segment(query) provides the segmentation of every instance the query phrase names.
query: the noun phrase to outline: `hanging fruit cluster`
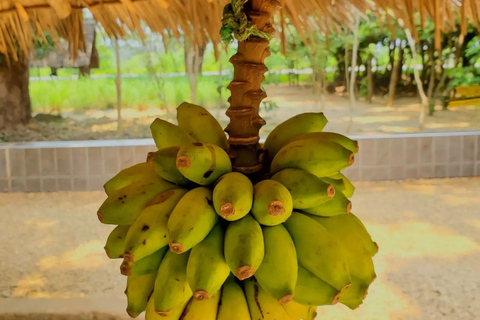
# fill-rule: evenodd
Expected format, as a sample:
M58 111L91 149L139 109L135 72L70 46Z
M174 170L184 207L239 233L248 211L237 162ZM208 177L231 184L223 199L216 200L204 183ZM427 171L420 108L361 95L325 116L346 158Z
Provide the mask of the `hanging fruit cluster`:
M260 320L314 319L317 306L342 303L353 309L361 304L375 275L372 257L378 249L360 220L350 212L354 186L339 172L353 163L354 155L358 150L357 142L341 135L322 131L327 121L322 113L300 114L282 123L268 136L263 147L263 170L252 177L232 170L227 139L219 123L202 107L185 103L177 108L178 126L157 118L150 126L158 151L148 154L147 161L121 171L104 185L108 197L97 212L101 223L119 225L110 234L105 247L109 258L122 258L121 273L127 276L128 315L135 317L146 310L146 319Z

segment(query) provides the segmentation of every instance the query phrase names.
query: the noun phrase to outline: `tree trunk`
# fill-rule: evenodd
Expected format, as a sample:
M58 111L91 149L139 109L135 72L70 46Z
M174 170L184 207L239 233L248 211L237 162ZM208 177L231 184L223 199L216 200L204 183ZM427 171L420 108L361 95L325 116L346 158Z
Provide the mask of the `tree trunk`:
M9 65L3 61L4 57L0 56L0 129L4 129L7 125L12 126L21 123L27 123L31 117L31 104L28 87L29 83L29 76L28 59L21 56L19 61L11 61Z
M230 107L225 113L231 120L225 130L229 135L230 152L234 169L244 173L256 173L263 167L258 157L261 151L259 143L259 130L266 123L259 115L260 102L266 97L266 93L261 89L261 84L265 79L264 73L268 70L263 61L271 54L268 48L269 40L255 36L250 36L247 40L238 42L238 51L230 60L234 67L233 80L227 88L232 92L229 99ZM275 32L272 24L273 14L280 5L278 0L251 0L245 3L245 12L248 18L258 30L271 34Z
M387 105L389 107L393 107L397 84L402 72L403 50L402 46L399 46L399 50L398 59L395 61L393 69L391 75L389 87L389 93Z
M369 53L369 56L367 62L367 95L366 99L368 103L372 103L373 91L374 84L373 81L372 65L373 55L372 53Z
M198 82L198 77L201 73L204 55L206 45L198 46L194 46L191 41L185 38L184 43L185 65L185 70L188 77L191 91L191 102L196 103L197 98L196 94Z
M356 21L355 28L353 31L354 34L352 50L352 61L350 79L349 87L350 107L350 119L349 124L347 128L347 132L349 132L353 124L353 111L355 107L356 99L355 91L356 83L356 77L357 73L356 70L357 66L358 50L359 44L358 35L360 23L360 18L356 17Z
M117 72L115 80L116 89L117 107L117 134L121 133L123 128L122 109L122 97L121 74L121 60L118 41L119 40L115 39L115 50L116 62Z

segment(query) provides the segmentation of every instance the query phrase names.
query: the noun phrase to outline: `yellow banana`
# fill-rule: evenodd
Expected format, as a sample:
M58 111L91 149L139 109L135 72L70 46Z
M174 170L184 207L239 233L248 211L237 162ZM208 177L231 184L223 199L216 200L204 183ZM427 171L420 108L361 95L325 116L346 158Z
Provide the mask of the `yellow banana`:
M278 125L267 137L264 145L264 149L267 150L269 158L273 159L276 154L286 143L290 139L298 134L310 132L321 132L328 122L323 113L304 113L295 116Z
M104 247L107 256L111 259L123 258L123 256L125 245L125 239L130 226L125 226L121 225L116 227L115 227L109 235L106 243Z
M283 169L292 168L303 169L315 175L319 178L335 174L354 163L354 153L337 143L326 140L313 138L308 139L293 141L284 146L276 155L271 164L271 173L275 173Z
M103 185L104 189L107 195L110 195L116 191L121 189L131 184L136 182L153 180L156 178L154 169L152 164L146 162L144 163L140 163L130 167L122 170L112 178Z
M287 304L282 304L282 306L287 313L289 317L289 320L314 320L316 316L316 310L315 312L316 307L305 305L303 305L297 302L293 301L292 301Z
M185 194L181 200L180 200L171 214L168 221L168 231L170 238L170 250L176 253L182 253L190 249L202 241L209 233L215 225L218 219L218 215L216 214L212 204L212 193L207 187L200 187L192 190Z
M151 298L148 302L145 314L145 320L179 320L188 302L188 301L178 307L172 309L168 315L162 316L156 313L155 310L154 304L154 300L155 299ZM152 296L156 293L154 292L152 295Z
M347 214L351 212L352 204L350 200L341 192L337 192L339 193L335 193L334 197L329 201L311 208L303 209L303 211L312 215L326 217Z
M371 237L366 228L359 218L357 217L352 213L348 216L355 224L349 226L359 234L363 242L365 247L370 254L372 256L373 256L377 253L378 253L379 248L376 242L373 241Z
M255 277L263 289L282 303L287 303L293 299L297 280L298 267L295 246L288 232L283 225L279 225L271 227L262 227L265 246L265 253L263 261L255 274Z
M252 320L289 320L289 317L279 301L269 294L253 279L250 279L244 282L244 288Z
M179 150L179 146L173 146L171 147L165 148L153 153L149 153L149 159L153 165L155 172L161 177L167 181L180 185L189 183L189 180L184 177L176 167L176 158Z
M187 264L190 252L188 252L181 254L176 254L168 250L160 265L155 283L155 290L153 294L154 304L154 308L157 313L162 316L168 316L172 311L186 303L192 296L192 292L188 284L186 273Z
M124 257L129 262L134 262L154 253L161 248L169 244L170 240L168 236L167 226L169 217L175 207L180 200L187 192L185 189L173 189L164 192L158 196L151 202L149 206L145 208L131 226L127 235L125 243L125 252Z
M213 201L216 212L225 219L229 221L234 221L240 219L249 213L252 207L253 201L253 186L249 178L242 174L237 172L232 172L224 175L218 179L213 191ZM236 186L233 189L232 186Z
M154 253L136 262L129 262L124 260L120 268L122 274L127 276L136 275L142 275L146 274L157 273L159 266L168 248L169 247L165 246Z
M337 303L341 292L314 275L303 267L299 265L298 268L298 276L295 291L295 295L294 300L304 305L315 306L332 305Z
M139 316L142 312L146 310L147 303L153 291L156 277L156 273L150 273L152 274L138 275L132 275L127 278L127 287L125 291L127 298L127 312L133 319Z
M294 209L304 209L311 208L329 201L335 194L335 190L334 186L321 180L314 175L304 170L298 169L285 169L276 173L271 179L277 181L286 187L292 196Z
M218 307L220 296L220 292L216 292L210 299L206 300L199 300L191 299L191 300L185 309L181 318L181 320L217 320L217 315Z
M263 260L265 251L262 231L260 225L250 214L241 219L230 223L225 234L225 258L232 272L239 280L244 280L254 275Z
M204 108L200 106L184 102L177 109L177 116L178 126L199 142L215 144L223 149L227 150L229 145L228 146L227 138L223 129L219 122Z
M180 127L162 119L156 118L153 122L150 127L153 138L158 149L162 149L173 146L178 146L182 145L186 143L190 143L195 142L195 139L182 129Z
M201 185L208 185L216 181L222 175L232 171L232 167L230 159L227 153L221 148L213 144L206 144L198 142L186 144L181 146L176 159L176 165L183 176L189 180Z
M347 198L351 198L353 196L355 189L354 185L353 185L347 177L341 173L338 173L334 175L329 178L337 179L341 179L342 180L344 185L344 189L342 191Z
M322 225L306 215L297 212L293 212L292 216L284 223L295 244L299 264L318 277L338 290L342 289L350 284L350 276L348 266L340 247L335 238L328 234L328 232Z
M247 302L245 295L242 289L236 282L234 277L230 276L226 281L222 288L221 298L218 309L218 313L217 320L251 320L251 319Z
M102 223L108 224L127 225L132 224L142 211L155 196L173 188L179 188L171 183L159 178L159 181L146 183L140 182L129 185L111 194L100 207L97 214L99 219Z
M311 132L309 133L299 134L291 138L287 143L294 141L301 140L310 139L314 138L315 139L321 139L326 140L337 143L354 153L357 153L359 149L358 142L338 133L328 132Z
M187 267L187 278L195 300L203 300L208 299L220 289L230 273L230 269L225 260L224 255L224 231L218 223L211 231L206 238L192 249Z
M292 197L287 188L277 181L271 180L263 180L254 185L254 194L253 205L251 211L256 220L263 225L271 226L281 224L289 218L293 209L293 204Z

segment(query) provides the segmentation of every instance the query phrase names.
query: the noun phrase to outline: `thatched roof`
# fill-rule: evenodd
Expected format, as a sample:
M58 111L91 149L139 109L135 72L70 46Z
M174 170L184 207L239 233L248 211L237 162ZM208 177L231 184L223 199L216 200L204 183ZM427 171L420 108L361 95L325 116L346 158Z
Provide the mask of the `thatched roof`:
M154 31L167 35L180 36L181 31L196 44L210 40L216 43L220 42L219 32L223 8L228 0L0 0L0 53L9 53L15 60L19 48L24 51L30 50L34 37L42 37L46 31L55 39L62 37L69 41L73 54L85 48L83 25L83 9L87 8L110 36L124 37L130 31L136 31L142 36L142 22ZM466 32L466 18L478 23L480 16L480 3L476 0L277 0L283 5L275 20L281 24L287 20L298 29L302 36L319 29L332 31L339 26L351 26L355 17L364 15L368 11L375 13L388 12L403 21L415 36L414 14L419 12L422 20L433 18L439 31L455 28L455 18L459 18Z

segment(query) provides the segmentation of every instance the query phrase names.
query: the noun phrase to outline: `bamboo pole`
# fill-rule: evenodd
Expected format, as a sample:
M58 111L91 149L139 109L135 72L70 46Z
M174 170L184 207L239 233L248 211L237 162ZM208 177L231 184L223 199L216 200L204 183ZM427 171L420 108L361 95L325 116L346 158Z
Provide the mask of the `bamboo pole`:
M116 63L117 71L116 78L115 78L117 105L117 134L120 134L122 132L123 124L121 109L122 109L122 95L121 72L121 63L118 39L115 38L114 42L115 46Z
M246 41L239 41L237 53L230 60L234 67L233 81L229 84L228 89L232 92L229 100L230 106L225 114L231 119L225 130L229 135L230 152L234 169L247 174L258 172L262 167L259 158L261 150L259 143L259 130L266 123L259 115L260 102L266 97L266 93L261 89L261 85L265 78L264 73L268 70L263 61L271 54L268 48L269 43L268 39L255 36L250 36ZM251 0L246 2L244 10L250 22L259 30L268 34L272 34L276 31L272 25L273 14L281 4L276 0Z
M350 119L349 124L347 128L347 132L349 132L353 123L353 112L355 107L356 101L355 91L356 77L357 60L358 54L359 41L358 36L360 24L360 18L356 15L355 22L355 27L353 31L354 39L353 37L352 55L352 59L350 79L349 88L349 94L350 102L349 107Z

